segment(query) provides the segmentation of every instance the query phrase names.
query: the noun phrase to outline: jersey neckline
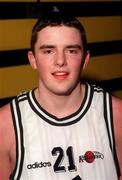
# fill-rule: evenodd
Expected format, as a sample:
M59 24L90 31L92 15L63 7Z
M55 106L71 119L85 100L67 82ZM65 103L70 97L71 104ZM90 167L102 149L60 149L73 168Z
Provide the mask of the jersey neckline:
M31 90L28 94L28 97L29 103L33 111L42 119L48 123L52 125L59 126L64 126L71 125L77 122L85 115L88 110L92 100L93 95L93 91L91 86L89 84L85 83L85 93L84 98L78 110L70 115L62 118L58 118L55 116L46 111L38 102L35 96L34 91L36 89Z

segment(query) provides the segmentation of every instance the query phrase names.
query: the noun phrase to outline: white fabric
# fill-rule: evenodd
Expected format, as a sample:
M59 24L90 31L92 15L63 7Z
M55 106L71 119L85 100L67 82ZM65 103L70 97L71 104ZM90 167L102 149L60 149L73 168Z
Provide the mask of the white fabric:
M104 116L104 104L103 97L104 93L103 90L94 86L86 85L86 94L83 103L78 111L70 116L60 119L58 119L42 109L36 101L32 90L28 93L24 93L17 98L18 102L20 111L19 118L17 117L18 107L16 111L15 105L15 101L13 101L14 119L18 135L17 138L18 154L18 158L16 171L12 180L18 180L16 179L25 180L71 180L76 177L83 180L117 180L116 171L112 153L110 146L110 142ZM107 98L107 114L110 114L109 102ZM24 153L22 154L20 146L22 147L22 143L24 147ZM23 164L20 160L20 157L24 157ZM21 163L23 169L18 172ZM108 124L110 124L110 118L108 118ZM17 127L21 126L20 129Z

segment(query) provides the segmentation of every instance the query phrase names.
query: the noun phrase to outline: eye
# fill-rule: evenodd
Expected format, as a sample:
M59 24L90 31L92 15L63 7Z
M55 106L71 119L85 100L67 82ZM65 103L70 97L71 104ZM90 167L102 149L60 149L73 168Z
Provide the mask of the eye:
M69 53L73 54L77 54L78 52L78 50L76 49L69 49Z
M55 52L51 49L44 49L43 52L45 54L51 54Z
M79 50L80 49L74 48L69 48L68 50L67 48L67 53L72 54L78 54Z

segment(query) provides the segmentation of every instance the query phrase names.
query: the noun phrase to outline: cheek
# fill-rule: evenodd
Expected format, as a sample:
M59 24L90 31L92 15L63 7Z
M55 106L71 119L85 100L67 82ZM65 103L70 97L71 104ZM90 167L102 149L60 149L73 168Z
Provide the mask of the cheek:
M74 63L72 63L72 68L71 66L72 71L71 69L72 73L72 77L76 79L79 78L80 75L82 70L81 64L81 60L79 60Z
M40 75L42 75L46 74L48 70L47 66L46 66L43 64L38 64L38 71Z
M71 67L72 65L72 70L73 68L75 72L79 71L77 72L81 71L81 65L82 63L80 59L75 59L77 60L73 61Z
M37 66L37 70L39 75L41 79L43 78L44 79L48 76L50 71L50 67L49 67L48 63L42 61L38 61Z

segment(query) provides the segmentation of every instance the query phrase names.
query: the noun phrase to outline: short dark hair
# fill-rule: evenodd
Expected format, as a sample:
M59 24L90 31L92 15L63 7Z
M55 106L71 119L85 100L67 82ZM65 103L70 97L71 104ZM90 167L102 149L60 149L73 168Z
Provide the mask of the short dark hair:
M73 27L77 29L77 31L78 29L81 35L81 39L83 44L84 57L85 56L88 49L86 34L85 30L83 26L80 21L76 18L72 16L68 16L63 14L63 13L58 12L55 12L48 14L44 16L43 14L37 21L32 30L31 39L31 49L34 54L34 50L35 44L37 40L37 36L39 31L48 26L52 26L51 27L55 26L59 26L64 25L64 26Z

